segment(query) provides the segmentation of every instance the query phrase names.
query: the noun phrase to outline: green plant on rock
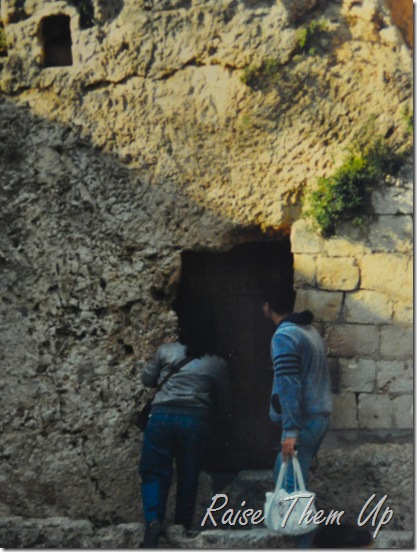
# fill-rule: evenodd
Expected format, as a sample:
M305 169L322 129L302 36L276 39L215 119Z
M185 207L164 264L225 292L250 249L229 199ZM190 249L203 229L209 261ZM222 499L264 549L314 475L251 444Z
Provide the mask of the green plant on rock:
M241 119L243 125L246 126L251 126L252 124L252 119L250 115L248 114L243 114L242 118Z
M299 30L297 34L297 43L296 54L303 54L314 55L320 52L320 46L317 41L329 30L328 22L323 19L318 20L314 20L305 28Z
M241 82L254 89L260 90L264 90L279 83L281 66L277 60L269 58L258 64L245 67L240 78Z
M405 123L407 132L411 134L414 130L414 122L413 113L407 105L402 111L402 116Z
M254 78L256 78L256 76L259 70L260 66L258 65L255 65L251 66L247 66L243 69L243 73L240 77L241 82L249 86L251 86Z
M305 215L311 217L322 236L329 237L335 233L336 225L339 220L350 218L357 224L369 199L370 193L381 181L383 177L390 174L395 176L405 161L405 154L395 151L380 135L366 145L356 144L350 149L343 163L332 176L325 178L319 178L317 188L306 195L305 201L308 205Z

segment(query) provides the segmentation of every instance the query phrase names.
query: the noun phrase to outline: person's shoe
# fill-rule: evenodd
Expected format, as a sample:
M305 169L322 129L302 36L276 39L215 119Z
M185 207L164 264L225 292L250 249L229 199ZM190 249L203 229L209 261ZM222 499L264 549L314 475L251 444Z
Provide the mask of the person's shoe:
M140 544L140 548L150 549L153 548L157 548L159 539L162 529L161 522L157 520L153 520L146 528L143 542Z

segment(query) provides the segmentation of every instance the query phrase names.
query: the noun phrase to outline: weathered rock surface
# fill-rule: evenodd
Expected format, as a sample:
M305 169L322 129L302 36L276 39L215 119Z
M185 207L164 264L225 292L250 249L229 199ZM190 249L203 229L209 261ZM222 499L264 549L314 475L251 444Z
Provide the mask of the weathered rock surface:
M0 515L27 518L69 517L75 525L67 536L51 522L35 533L18 529L19 545L93 542L93 523L119 527L112 536L100 535L101 543L137 546L138 526L119 526L139 519L139 480L136 469L141 439L131 420L135 405L144 395L139 380L140 366L175 325L176 316L171 307L180 277L182 251L225 250L256 235L271 239L290 235L295 259L295 281L304 307L316 305L332 358L376 363L376 385L370 390L368 378L345 379L334 418L344 429L411 429L412 390L406 388L412 354L412 167L406 167L398 179L383 183L372 199L374 213L359 231L347 222L332 241L316 237L300 219L302 189L314 186L318 177L331 174L355 136L371 118L393 145L406 148L411 142L403 114L412 107L412 58L381 1L223 1L186 0L105 2L93 0L96 23L85 28L72 2L2 0L1 14L8 43L7 56L0 57L1 172L0 301L1 425L3 445L1 454ZM58 12L70 16L73 66L42 67L41 20ZM263 89L242 83L244 69L272 58L279 64L275 84ZM329 27L310 56L297 54L298 33L312 20L325 18ZM400 469L384 464L385 452L378 452L375 466L362 466L373 477L392 476ZM335 481L344 467L342 451L333 472ZM408 514L403 514L397 528L409 528ZM350 480L349 497L361 485ZM396 508L404 513L405 494ZM335 492L322 481L327 497ZM206 482L202 492L207 500L210 485ZM78 531L86 541L71 540Z
M34 30L42 18L58 9L57 4L25 2L26 19L20 24L6 26L9 50L0 79L0 90L17 95L19 105L26 102L34 113L63 125L77 125L95 146L116 156L130 167L143 173L146 166L152 166L157 182L170 180L198 204L239 224L254 224L275 228L290 223L300 187L329 172L355 134L377 113L382 133L393 130L396 143L404 142L401 122L403 109L411 106L411 59L399 36L394 43L382 34L393 27L384 4L376 0L360 2L299 2L296 9L293 2L245 3L167 2L148 10L140 9L136 2L125 2L119 16L111 22L86 30L80 29L76 9L60 1L61 10L72 18L74 66L67 68L42 68L39 61L41 47ZM277 74L278 86L266 91L251 89L240 81L243 68L274 58L281 66ZM299 31L313 18L325 18L329 29L318 45L317 55L296 56ZM18 54L26 56L16 76ZM5 7L5 15L14 9Z
M142 524L136 523L121 524L98 529L88 522L75 520L67 518L50 518L46 521L37 519L25 519L14 517L1 520L0 525L0 544L6 548L28 548L41 549L46 548L85 549L136 549L143 538L144 528ZM210 530L185 534L183 528L176 526L172 526L167 529L166 535L160 538L159 548L215 549L220 548L257 549L280 548L291 549L295 547L292 539L279 536L272 533L266 529L242 530ZM412 531L395 531L381 530L375 540L375 548L394 548L405 549L413 547L414 540Z

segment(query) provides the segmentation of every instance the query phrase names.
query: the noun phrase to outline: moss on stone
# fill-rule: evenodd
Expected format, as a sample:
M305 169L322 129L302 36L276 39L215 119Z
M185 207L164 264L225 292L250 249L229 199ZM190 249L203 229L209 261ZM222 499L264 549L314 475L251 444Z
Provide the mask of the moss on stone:
M351 218L356 225L360 220L369 197L370 193L381 181L387 174L396 175L405 161L405 154L397 151L382 137L377 135L366 144L359 142L351 147L341 166L336 170L332 176L325 178L319 178L317 188L306 195L306 202L309 206L304 214L312 218L316 227L322 235L328 237L334 234L337 222L344 218Z
M319 41L328 31L329 26L325 19L311 21L308 26L299 30L297 34L297 46L296 53L299 54L315 55L321 51L321 47Z
M411 109L407 106L403 109L402 114L402 116L405 123L407 132L411 134L412 132L413 134L414 126L414 120L412 108Z
M241 82L254 89L259 90L265 90L274 85L278 85L281 79L280 78L281 64L277 61L271 58L269 58L258 64L245 67L241 76Z

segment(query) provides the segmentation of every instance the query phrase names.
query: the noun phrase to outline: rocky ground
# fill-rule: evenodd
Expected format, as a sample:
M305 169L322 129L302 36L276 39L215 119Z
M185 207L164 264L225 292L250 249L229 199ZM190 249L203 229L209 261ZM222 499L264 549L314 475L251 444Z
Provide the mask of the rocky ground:
M98 528L86 521L66 518L51 518L47 520L11 518L5 518L0 521L0 543L3 548L61 549L137 549L143 538L144 528L143 524L135 523L123 524ZM211 549L274 549L278 548L289 549L294 548L294 544L291 538L279 536L264 528L245 530L230 530L226 529L195 531L186 534L183 528L178 526L170 526L160 540L160 548ZM412 531L399 531L381 530L375 540L375 548L379 549L388 548L410 549L414 547L414 537Z

